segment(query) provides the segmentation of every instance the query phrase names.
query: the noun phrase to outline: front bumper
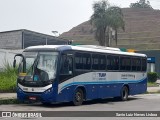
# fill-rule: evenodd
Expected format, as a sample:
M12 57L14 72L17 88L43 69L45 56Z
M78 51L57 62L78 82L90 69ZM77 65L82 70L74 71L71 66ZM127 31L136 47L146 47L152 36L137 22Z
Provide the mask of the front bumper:
M46 103L56 102L56 96L54 92L53 88L47 90L43 92L36 92L38 93L32 92L25 92L20 88L18 86L17 91L17 98L19 101L26 102L48 102ZM34 98L36 99L33 99Z

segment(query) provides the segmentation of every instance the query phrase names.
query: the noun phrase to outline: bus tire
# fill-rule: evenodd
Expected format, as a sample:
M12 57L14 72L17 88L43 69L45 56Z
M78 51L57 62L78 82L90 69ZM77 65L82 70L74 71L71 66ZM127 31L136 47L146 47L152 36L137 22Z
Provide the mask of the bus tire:
M73 97L73 105L77 106L82 105L84 97L84 94L82 89L78 88L77 88Z
M128 95L129 91L127 86L123 86L122 91L121 89L121 94L120 99L121 101L125 101L128 100Z

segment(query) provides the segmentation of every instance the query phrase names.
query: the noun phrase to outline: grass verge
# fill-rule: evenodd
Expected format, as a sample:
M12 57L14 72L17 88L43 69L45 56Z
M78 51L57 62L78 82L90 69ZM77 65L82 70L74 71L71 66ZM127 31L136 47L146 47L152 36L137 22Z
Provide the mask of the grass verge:
M154 92L148 92L148 91L144 94L160 94L160 91Z
M153 82L148 82L147 85L147 87L159 87L159 85L157 83Z
M20 102L16 99L0 99L0 105L5 104L20 104Z
M0 72L0 90L1 94L3 92L15 92L16 90L16 86L17 72L17 68L13 68L11 64L7 63L5 63L4 66L4 70Z

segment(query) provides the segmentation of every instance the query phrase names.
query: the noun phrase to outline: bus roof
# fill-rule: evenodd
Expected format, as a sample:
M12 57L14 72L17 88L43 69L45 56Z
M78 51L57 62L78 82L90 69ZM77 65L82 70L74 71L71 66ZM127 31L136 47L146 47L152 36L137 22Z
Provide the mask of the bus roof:
M89 45L80 45L76 46L68 45L41 45L37 46L34 46L28 47L23 51L36 51L51 50L61 51L72 50L82 51L93 52L105 53L118 54L124 55L137 56L146 57L146 55L144 54L131 52L127 52L121 51L122 50L118 48L106 47L101 46Z

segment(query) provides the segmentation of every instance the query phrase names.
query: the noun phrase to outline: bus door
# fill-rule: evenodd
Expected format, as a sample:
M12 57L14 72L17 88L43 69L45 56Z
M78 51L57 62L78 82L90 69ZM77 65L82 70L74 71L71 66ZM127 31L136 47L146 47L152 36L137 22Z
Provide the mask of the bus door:
M71 98L72 96L70 94L72 90L70 86L67 86L71 83L73 83L73 55L71 54L62 54L60 64L61 62L60 69L60 75L59 80L58 91L60 92L62 92L60 93L64 95L62 95L64 100L72 99Z

